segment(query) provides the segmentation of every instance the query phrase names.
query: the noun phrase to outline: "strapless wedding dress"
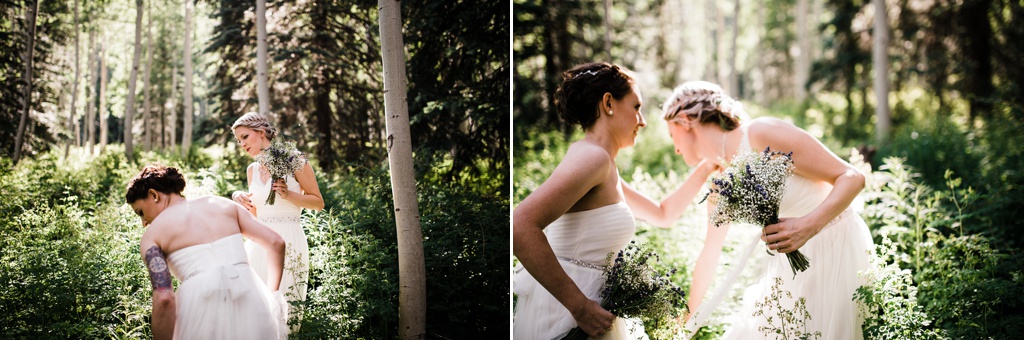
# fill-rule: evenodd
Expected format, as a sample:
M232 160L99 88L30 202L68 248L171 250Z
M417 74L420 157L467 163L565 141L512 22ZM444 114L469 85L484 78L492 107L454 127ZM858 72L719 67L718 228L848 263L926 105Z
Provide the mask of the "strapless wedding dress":
M280 310L268 287L256 275L248 264L241 234L234 234L210 243L195 245L180 249L167 256L168 266L180 283L176 293L176 319L174 333L174 339L279 339L278 315Z
M863 321L853 297L855 290L865 282L858 277L858 272L868 267L869 250L873 248L873 242L866 224L853 207L849 207L836 217L798 250L808 259L810 266L806 271L798 273L794 276L787 258L783 253L767 257L766 267L755 269L764 271L757 283L745 289L740 310L725 321L732 322L722 339L753 339L770 338L759 331L760 327L778 328L780 316L769 314L769 310L765 309L766 316L773 316L775 327L769 326L765 316L753 316L758 309L754 303L764 303L766 297L770 296L775 279L781 278L780 291L791 292L792 298L783 297L780 304L783 309L792 309L796 299L804 298L810 319L805 321L806 333L822 332L820 339L863 339L861 325ZM787 179L786 187L780 205L779 217L801 217L807 215L821 204L832 190L832 185L794 174ZM765 247L758 234L734 262L732 271L709 298L696 311L687 326L692 330L704 325L712 312L732 285L755 247L763 254ZM743 136L739 149L740 153L751 151L746 126L742 126ZM734 225L733 228L749 228L750 226Z
M304 301L306 297L308 277L309 259L309 250L306 236L301 226L300 219L302 208L280 197L276 197L275 204L268 206L265 202L272 189L272 180L261 181L261 174L256 173L249 187L250 198L257 211L257 219L279 234L286 242L285 263L280 285L280 290L285 296L288 301ZM245 247L249 258L251 266L258 276L266 282L267 277L267 254L264 248L253 242L247 242ZM289 190L294 194L301 192L300 185L293 176L287 176L286 181Z
M616 253L626 247L635 234L635 218L625 201L595 209L565 214L549 225L544 231L551 246L563 269L589 299L600 302L600 292L605 282L601 267L605 265L609 253ZM569 311L560 303L520 265L515 270L513 291L517 296L513 324L513 339L538 339L545 340L561 338L577 325ZM616 318L611 329L598 339L647 339L642 323L634 319Z

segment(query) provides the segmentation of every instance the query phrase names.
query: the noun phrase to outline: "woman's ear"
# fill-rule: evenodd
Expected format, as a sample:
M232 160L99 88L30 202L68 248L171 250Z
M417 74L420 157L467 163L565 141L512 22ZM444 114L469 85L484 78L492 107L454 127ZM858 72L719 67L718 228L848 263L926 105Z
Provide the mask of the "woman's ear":
M148 192L148 196L155 201L154 202L158 201L159 199L159 193L154 189L150 188L147 192Z
M612 100L613 98L611 93L606 93L602 96L601 105L604 109L605 113L606 112L612 111Z

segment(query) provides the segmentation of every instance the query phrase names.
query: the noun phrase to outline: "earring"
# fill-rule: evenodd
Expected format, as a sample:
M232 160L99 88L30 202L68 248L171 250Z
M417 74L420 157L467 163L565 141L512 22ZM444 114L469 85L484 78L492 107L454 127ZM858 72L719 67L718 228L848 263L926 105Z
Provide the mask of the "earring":
M614 115L614 112L611 110L609 110L608 113L609 116Z

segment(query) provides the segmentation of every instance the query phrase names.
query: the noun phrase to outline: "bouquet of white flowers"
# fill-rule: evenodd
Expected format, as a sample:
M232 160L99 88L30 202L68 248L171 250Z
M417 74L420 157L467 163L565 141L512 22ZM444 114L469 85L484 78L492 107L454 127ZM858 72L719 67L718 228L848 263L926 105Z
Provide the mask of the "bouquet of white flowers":
M758 225L762 227L780 222L778 216L780 202L785 189L786 179L791 175L793 166L792 153L774 152L767 148L762 152L751 152L738 154L733 158L721 175L712 178L713 186L701 202L702 203L710 197L712 203L717 204L709 217L715 226L736 222ZM786 254L794 273L805 270L810 266L807 258L797 250Z
M303 167L306 161L305 157L296 147L294 142L275 141L255 157L256 161L265 167L269 172L272 178L271 182L285 178L285 176L292 175ZM268 205L274 205L276 194L272 189L265 203Z
M674 269L661 275L655 267L659 258L648 244L638 245L633 241L617 254L611 252L608 257L609 264L605 266L604 275L606 279L601 295L600 306L618 317L639 318L645 320L667 321L686 309L685 292L669 279L675 273ZM579 326L571 330L563 339L588 339L587 335Z

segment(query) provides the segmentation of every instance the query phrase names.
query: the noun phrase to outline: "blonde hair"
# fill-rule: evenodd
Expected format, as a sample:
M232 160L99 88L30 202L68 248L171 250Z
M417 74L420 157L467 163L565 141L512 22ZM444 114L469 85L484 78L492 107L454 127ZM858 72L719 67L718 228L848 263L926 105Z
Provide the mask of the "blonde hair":
M691 81L678 86L662 106L664 110L663 118L667 121L682 121L684 117L688 117L702 124L706 122L716 122L725 130L732 130L739 126L741 120L746 120L747 116L740 102L728 96L719 85L704 81Z
M231 127L232 130L240 126L246 127L258 131L263 131L265 134L268 140L273 140L277 133L276 129L272 127L268 119L256 112L248 112L236 120Z

